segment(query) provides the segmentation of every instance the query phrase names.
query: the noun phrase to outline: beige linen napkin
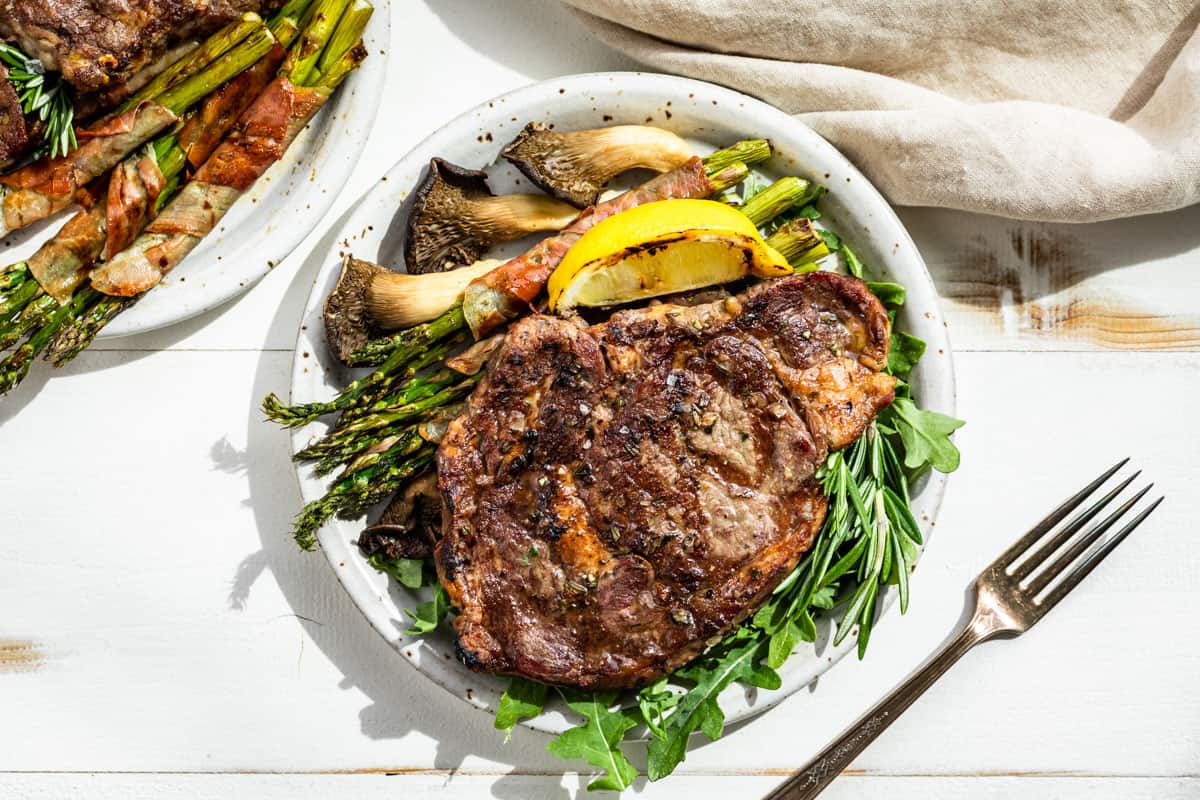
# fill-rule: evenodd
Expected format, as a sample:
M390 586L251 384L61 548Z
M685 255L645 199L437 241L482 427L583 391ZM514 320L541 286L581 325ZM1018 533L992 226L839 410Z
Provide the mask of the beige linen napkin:
M656 69L711 81L745 91L796 115L847 154L894 203L966 209L1026 219L1090 221L1176 209L1200 201L1200 8L1197 0L958 0L567 0L602 40Z

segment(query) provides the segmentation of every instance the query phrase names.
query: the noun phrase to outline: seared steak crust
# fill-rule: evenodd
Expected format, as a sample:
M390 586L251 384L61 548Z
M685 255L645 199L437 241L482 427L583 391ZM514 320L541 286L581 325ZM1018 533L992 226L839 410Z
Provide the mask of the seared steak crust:
M14 40L28 56L40 59L47 69L59 71L81 94L106 89L123 82L139 69L160 56L170 44L190 36L208 34L247 11L259 12L277 7L280 0L0 0L0 38Z
M12 84L8 79L8 71L4 64L0 63L0 169L18 158L28 148L29 142L24 115L19 99Z
M548 315L530 317L513 326L462 416L452 424L439 450L438 473L445 506L443 537L435 552L439 574L456 608L460 659L476 670L521 675L546 683L593 688L629 687L645 683L684 665L747 616L794 567L824 520L826 502L813 475L830 450L851 443L892 396L893 378L879 373L886 361L889 332L886 311L859 280L819 271L760 284L741 295L700 306L661 305L620 312L593 328Z

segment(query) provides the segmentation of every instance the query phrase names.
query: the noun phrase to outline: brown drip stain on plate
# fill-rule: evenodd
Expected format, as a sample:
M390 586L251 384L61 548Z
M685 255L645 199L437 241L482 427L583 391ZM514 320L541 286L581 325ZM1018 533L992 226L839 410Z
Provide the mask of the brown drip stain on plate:
M1060 338L1107 348L1134 350L1165 349L1192 349L1200 347L1200 317L1167 316L1130 302L1108 287L1085 285L1093 273L1087 269L1092 258L1083 242L1072 234L1045 228L1025 227L1009 230L1007 246L996 247L991 239L978 233L969 241L945 287L949 299L990 313L991 324L1008 336Z
M0 674L32 672L40 667L44 661L42 652L34 642L29 640L0 639Z

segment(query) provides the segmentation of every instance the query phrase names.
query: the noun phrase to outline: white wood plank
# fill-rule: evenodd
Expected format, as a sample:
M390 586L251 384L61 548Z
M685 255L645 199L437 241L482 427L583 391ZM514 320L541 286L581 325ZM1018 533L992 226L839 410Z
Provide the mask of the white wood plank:
M900 213L926 260L943 299L943 310L950 321L955 350L1005 350L1200 349L1200 315L1195 306L1200 266L1200 205L1172 213L1085 225L1029 223L973 214L925 209L901 209Z
M283 435L260 421L255 401L287 380L287 353L90 353L46 385L28 384L0 412L0 490L7 511L0 540L0 639L32 642L37 667L0 672L0 770L221 770L440 769L557 773L564 765L544 752L546 737L520 729L506 746L485 717L426 681L394 655L357 613L318 554L299 554L285 534L298 502ZM1170 398L1172 414L1186 420L1200 412L1195 392L1200 360L1195 354L975 354L959 358L964 469L951 483L939 531L916 576L911 613L880 625L867 661L842 663L816 686L717 742L694 747L680 774L793 769L922 659L953 626L968 579L1022 528L1104 465L1129 452L1170 497L1158 514L1043 625L1019 641L989 644L958 666L855 765L872 773L947 774L1036 772L1184 776L1200 774L1199 639L1189 636L1197 603L1191 523L1198 516L1197 465L1176 424L1146 410L1146 398Z
M358 800L413 800L494 797L503 800L531 800L535 798L562 800L572 797L613 797L606 793L588 795L576 779L511 774L499 778L470 775L241 775L237 774L177 775L43 774L0 775L0 795L25 800L59 800L65 797L86 797L99 800L200 800L251 797L261 800L292 800L296 798L354 797ZM1200 795L1200 779L1142 778L1103 779L1071 777L906 777L849 775L838 779L822 796L823 800L858 800L885 796L891 800L1010 800L1015 797L1055 800L1083 797L1093 800L1191 800ZM635 785L636 796L685 796L699 800L762 796L783 779L775 776L707 777L672 777L669 784Z

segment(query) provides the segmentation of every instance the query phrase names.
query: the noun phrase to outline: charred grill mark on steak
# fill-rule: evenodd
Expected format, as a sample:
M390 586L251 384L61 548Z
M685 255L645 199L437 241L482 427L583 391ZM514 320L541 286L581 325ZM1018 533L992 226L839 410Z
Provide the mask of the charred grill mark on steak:
M813 475L830 450L852 442L892 398L893 379L878 372L886 362L889 329L886 312L860 281L824 272L758 284L742 294L699 306L660 305L617 313L597 326L541 315L514 324L461 417L451 424L439 450L439 483L445 502L442 540L435 550L440 576L457 609L458 652L471 669L524 676L554 684L606 689L639 685L680 667L745 618L794 567L824 520L826 502Z

